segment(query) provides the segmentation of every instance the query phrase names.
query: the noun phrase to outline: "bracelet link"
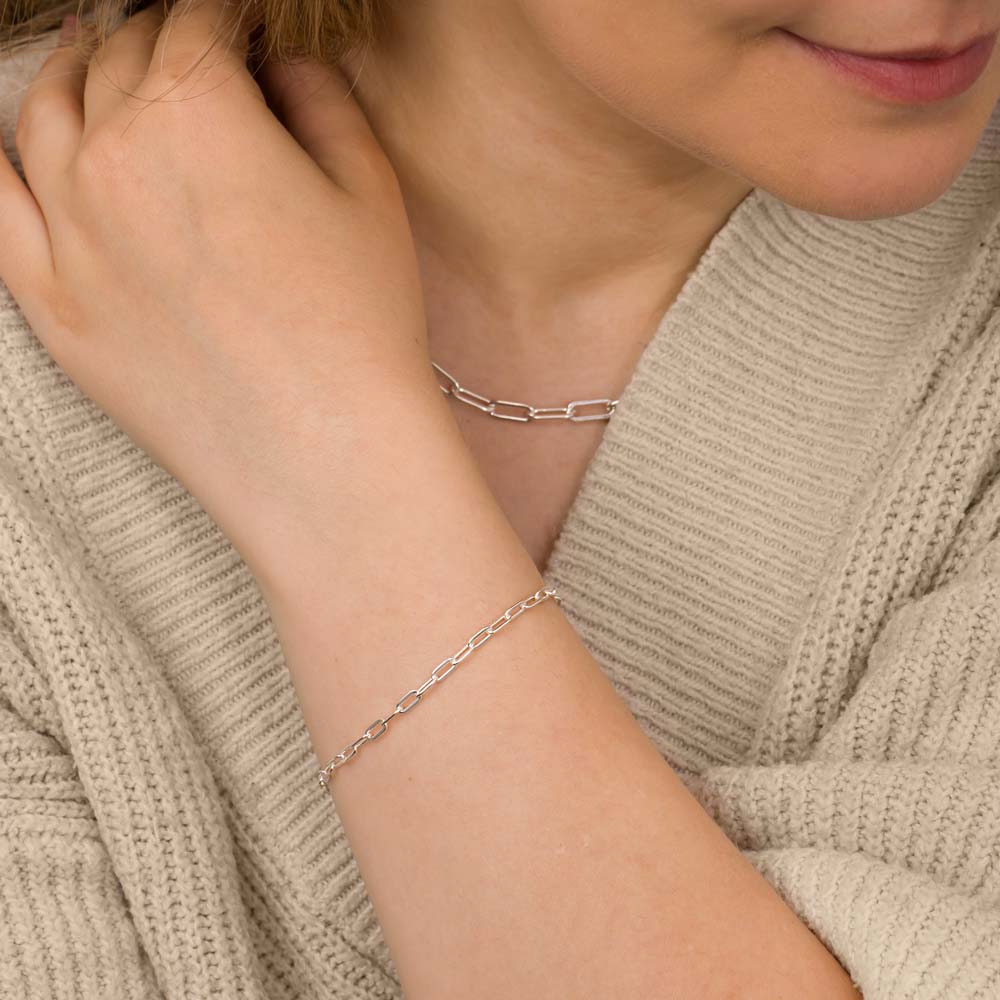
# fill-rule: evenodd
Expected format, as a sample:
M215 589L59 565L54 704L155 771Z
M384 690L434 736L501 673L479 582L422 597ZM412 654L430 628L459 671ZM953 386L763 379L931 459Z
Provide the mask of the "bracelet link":
M384 733L388 729L385 719L380 718L373 721L365 731L364 735L367 741L371 741L376 739ZM372 730L377 728L377 731L373 733Z
M397 703L393 714L401 714L408 711L421 701L423 694L416 689L410 689ZM408 705L404 704L412 695L414 700Z
M563 601L554 588L544 587L513 605L489 625L482 627L469 638L459 651L439 663L420 686L409 690L400 698L391 714L384 718L376 718L356 740L346 746L318 771L318 781L322 787L327 788L334 772L356 756L361 746L378 738L386 732L389 721L397 715L407 712L418 704L429 689L444 680L458 665L499 631L526 611L551 598L559 605Z
M447 658L435 667L431 674L434 683L438 683L442 681L461 663L464 656L460 658L457 653L456 656ZM438 673L446 664L449 668L442 673Z

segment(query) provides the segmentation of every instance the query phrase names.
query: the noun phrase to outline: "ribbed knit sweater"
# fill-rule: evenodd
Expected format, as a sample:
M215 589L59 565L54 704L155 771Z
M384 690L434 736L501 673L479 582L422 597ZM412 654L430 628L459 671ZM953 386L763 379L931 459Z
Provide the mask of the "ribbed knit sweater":
M645 350L564 522L545 575L564 595L563 609L642 727L721 827L851 974L866 1000L986 1000L1000 995L1000 110L961 176L934 205L902 217L858 223L795 210L760 189L751 193L713 240ZM80 391L52 361L0 284L0 998L399 999L399 981L333 802L314 781L316 764L269 613L251 573L201 506ZM20 94L47 51L36 46L2 60L0 130L9 156Z

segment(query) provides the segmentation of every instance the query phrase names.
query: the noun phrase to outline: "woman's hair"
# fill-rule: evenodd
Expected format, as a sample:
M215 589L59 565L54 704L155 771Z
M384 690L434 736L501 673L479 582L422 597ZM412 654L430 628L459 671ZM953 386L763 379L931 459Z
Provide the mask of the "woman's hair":
M345 54L367 44L374 38L377 9L385 0L227 0L240 6L239 15L250 30L250 64L269 54L282 58L305 56L336 65ZM92 22L91 37L92 44L101 44L124 18L151 4L145 0L0 0L0 53L19 47L58 27L64 14L73 13ZM151 0L168 9L175 0Z

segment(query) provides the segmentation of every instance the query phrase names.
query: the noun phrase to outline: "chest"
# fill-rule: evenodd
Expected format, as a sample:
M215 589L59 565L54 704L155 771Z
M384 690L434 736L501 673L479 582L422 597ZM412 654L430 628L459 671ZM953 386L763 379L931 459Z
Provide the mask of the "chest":
M561 421L536 422L528 424L497 420L467 408L456 406L454 414L468 446L499 504L540 571L544 571L556 539L606 428L605 422L574 423Z

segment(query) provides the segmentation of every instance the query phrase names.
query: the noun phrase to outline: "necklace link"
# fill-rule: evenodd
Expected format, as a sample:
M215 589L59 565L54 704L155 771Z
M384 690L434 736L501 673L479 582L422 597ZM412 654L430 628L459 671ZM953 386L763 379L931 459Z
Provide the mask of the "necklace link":
M620 400L606 398L575 400L563 406L537 407L523 402L499 399L492 399L467 389L458 380L439 365L432 361L433 368L445 380L445 384L439 383L439 387L444 394L475 408L497 419L523 423L541 420L561 419L576 422L586 422L610 419ZM581 412L595 407L601 408L595 412Z

